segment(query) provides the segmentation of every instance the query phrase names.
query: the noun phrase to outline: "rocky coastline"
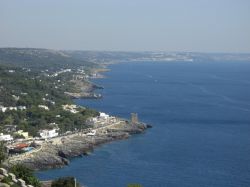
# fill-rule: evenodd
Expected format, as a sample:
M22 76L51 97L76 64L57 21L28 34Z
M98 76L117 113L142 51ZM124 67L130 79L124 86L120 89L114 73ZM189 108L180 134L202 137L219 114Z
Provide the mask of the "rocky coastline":
M98 89L102 89L104 88L100 86L95 84L92 82L84 80L71 80L72 84L74 84L78 89L79 87L79 91L75 92L64 92L64 94L68 96L72 99L98 99L102 98L102 95L98 93L93 92Z
M9 166L14 164L21 163L30 168L34 170L43 170L55 168L61 168L69 164L70 164L70 159L77 157L82 157L92 152L94 148L102 144L117 140L127 139L130 135L134 134L143 133L146 129L150 127L143 123L132 124L132 123L125 121L117 126L113 126L105 129L105 131L101 130L97 130L96 136L89 136L84 132L77 132L67 136L59 137L47 141L42 144L38 151L29 153L26 153L22 155L10 157L5 164Z
M130 121L123 119L116 118L117 122L112 124L107 124L103 126L94 128L87 129L80 131L73 132L70 134L61 136L54 138L49 139L39 144L33 151L9 157L4 164L7 168L18 163L19 164L23 164L29 168L36 171L57 168L61 168L65 166L70 164L70 160L73 158L86 156L92 152L94 148L101 145L112 141L121 140L129 138L132 134L136 134L143 133L147 128L151 128L153 126L138 122L137 114L136 116L136 122ZM72 80L72 82L78 89L79 87L80 92L70 93L72 92L65 92L65 94L69 96L73 99L85 98L92 99L98 99L103 96L97 94L93 92L97 89L103 89L103 87L97 85L89 81L77 80ZM96 132L95 135L87 135L91 130Z

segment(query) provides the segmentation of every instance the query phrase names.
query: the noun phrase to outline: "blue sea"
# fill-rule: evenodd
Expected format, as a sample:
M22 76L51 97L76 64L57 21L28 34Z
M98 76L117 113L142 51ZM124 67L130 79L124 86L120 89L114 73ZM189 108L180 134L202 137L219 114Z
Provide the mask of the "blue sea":
M129 118L131 112L137 112L140 120L154 126L152 129L148 129L145 133L133 136L126 140L118 141L103 145L95 149L90 156L72 159L70 165L64 168L38 172L39 178L45 180L63 176L75 176L80 183L90 187L125 187L129 184L139 184L144 187L245 187L250 186L250 62L202 62L198 63L190 62L178 62L174 63L152 62L138 63L126 62L109 66L111 71L105 73L106 78L93 80L105 89L100 91L104 97L100 100L76 100L77 104L88 106L113 115Z

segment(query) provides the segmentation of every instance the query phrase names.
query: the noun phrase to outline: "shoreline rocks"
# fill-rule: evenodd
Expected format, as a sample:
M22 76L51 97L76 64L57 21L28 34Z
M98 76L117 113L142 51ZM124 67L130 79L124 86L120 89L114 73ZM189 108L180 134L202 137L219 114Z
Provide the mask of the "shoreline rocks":
M87 155L95 149L96 147L109 142L126 139L132 134L136 134L144 132L147 127L145 124L140 123L136 124L125 124L118 127L120 128L109 129L104 133L98 133L94 136L88 136L80 132L76 134L72 137L64 137L63 143L59 144L54 144L50 142L47 142L43 144L41 149L38 152L32 153L19 159L11 159L11 156L8 161L8 165L19 163L21 163L30 168L34 170L43 170L57 168L61 168L65 166L70 164L70 159L77 157L82 157L83 155Z

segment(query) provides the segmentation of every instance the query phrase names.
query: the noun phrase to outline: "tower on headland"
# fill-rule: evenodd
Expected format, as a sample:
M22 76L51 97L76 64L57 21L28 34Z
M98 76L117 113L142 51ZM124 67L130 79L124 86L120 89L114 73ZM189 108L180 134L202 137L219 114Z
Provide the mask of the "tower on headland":
M137 124L139 122L138 119L138 114L136 113L131 113L131 123L133 124Z

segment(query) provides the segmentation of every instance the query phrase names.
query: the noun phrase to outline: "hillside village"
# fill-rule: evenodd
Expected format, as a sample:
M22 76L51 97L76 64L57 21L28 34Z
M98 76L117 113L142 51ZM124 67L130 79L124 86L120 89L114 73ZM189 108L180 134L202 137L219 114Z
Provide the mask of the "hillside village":
M28 132L21 130L16 130L16 127L14 128L7 134L0 133L0 141L6 142L6 147L8 151L8 156L17 156L17 155L39 150L43 143L56 141L64 137L72 134L81 132L87 136L95 136L96 132L99 131L105 127L110 126L117 123L121 123L123 120L116 117L110 116L102 112L100 112L99 116L87 118L86 122L89 128L79 131L79 129L75 129L74 131L67 131L63 133L60 132L60 129L56 123L51 123L48 125L52 128L48 129L42 129L38 131L38 136L31 136ZM74 113L78 113L78 106L74 105L63 105L64 110Z
M89 81L89 78L96 77L96 72L93 68L93 63L85 62L67 56L59 52L35 49L0 49L0 141L4 141L12 148L20 148L19 143L30 142L35 140L51 138L80 129L86 129L91 126L85 122L92 116L94 117L100 115L97 111L75 105L66 93L80 93L85 90L85 94L93 91L92 85ZM72 80L81 82L81 88ZM16 152L30 151L27 149L21 149ZM71 63L65 65L65 61ZM21 62L24 58L26 63ZM62 59L62 63L58 62Z

